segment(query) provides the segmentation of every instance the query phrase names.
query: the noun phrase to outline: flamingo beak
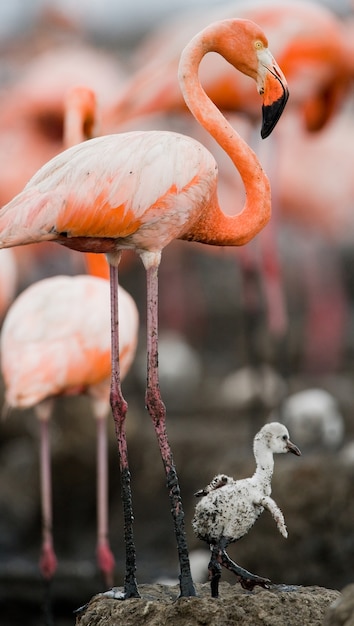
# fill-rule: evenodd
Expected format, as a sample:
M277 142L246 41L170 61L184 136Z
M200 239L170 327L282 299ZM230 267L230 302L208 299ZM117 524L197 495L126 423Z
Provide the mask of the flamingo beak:
M288 439L286 444L288 451L298 456L301 456L301 452L298 447L294 444Z
M263 96L261 137L264 139L270 135L282 114L288 99L289 93L286 80L278 65L270 53L268 49L264 49L259 56L259 65L260 69L259 74L259 91Z

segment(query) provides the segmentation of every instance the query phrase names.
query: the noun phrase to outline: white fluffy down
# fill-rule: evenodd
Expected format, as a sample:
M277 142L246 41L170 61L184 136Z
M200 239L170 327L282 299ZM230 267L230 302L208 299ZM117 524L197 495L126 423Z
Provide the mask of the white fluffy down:
M256 463L256 470L252 477L239 480L223 475L216 476L207 487L196 494L203 496L197 504L192 524L196 535L210 544L216 544L223 538L228 543L238 540L248 532L264 509L268 509L275 521L279 530L283 536L287 538L287 532L282 512L271 497L271 482L274 465L273 454L291 452L299 455L300 451L289 439L289 433L285 426L277 422L273 422L264 426L254 438L254 452Z

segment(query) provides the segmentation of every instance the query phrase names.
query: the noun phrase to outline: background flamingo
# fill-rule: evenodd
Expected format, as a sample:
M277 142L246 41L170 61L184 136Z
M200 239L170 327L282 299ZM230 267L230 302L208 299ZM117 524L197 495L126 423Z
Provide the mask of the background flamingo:
M60 44L48 41L37 48L29 48L24 60L15 55L13 74L0 91L1 105L0 118L0 206L4 205L20 191L32 175L47 161L68 146L68 137L64 136L67 112L67 99L72 89L78 86L84 86L95 94L98 109L111 105L117 97L124 74L119 60L108 53L82 41L81 35L77 35L75 42L66 34ZM45 244L41 246L32 246L16 250L19 267L19 287L23 289L36 280L59 273L81 273L86 270L81 256L75 250L65 254L61 248ZM95 128L86 128L90 135L95 134ZM77 137L70 137L70 146L77 141ZM99 117L95 123L99 124Z
M23 291L11 306L4 321L1 333L1 368L5 386L6 410L33 407L40 423L40 439L42 518L42 544L40 564L42 574L46 580L54 575L57 564L52 535L52 507L49 434L48 423L53 411L55 397L61 395L87 394L91 399L93 413L97 423L97 562L107 585L113 585L114 558L109 546L108 535L106 417L109 409L111 355L110 346L109 281L97 276L57 276L39 281ZM135 355L138 333L138 314L133 298L120 286L120 317L119 321L121 378L126 376Z
M31 181L24 192L3 208L0 218L2 248L34 241L53 240L83 251L105 252L109 254L112 295L112 355L118 354L117 317L117 294L118 266L121 248L134 248L139 252L147 272L148 324L148 377L146 403L154 424L164 465L172 504L181 571L181 595L194 594L185 539L182 508L177 477L165 429L165 408L161 400L158 384L157 357L157 274L162 248L175 238L180 238L218 245L243 245L254 237L269 219L270 209L269 183L255 155L239 137L204 92L198 79L198 65L208 50L217 51L236 67L256 78L264 103L263 137L269 135L279 118L287 99L286 81L269 51L264 33L251 21L231 20L211 25L191 42L182 56L179 75L183 94L193 114L209 131L229 154L240 173L248 193L246 204L241 214L231 218L221 213L216 196L216 164L210 153L199 144L182 135L159 132L131 133L94 139L69 149L47 164ZM111 401L120 454L127 551L126 596L137 595L130 497L130 481L124 427L126 404L121 394L118 363L113 356ZM85 196L82 195L81 176L85 178ZM154 187L152 175L155 171L159 173ZM31 216L30 233L28 229L26 214ZM173 155L172 163L166 162L166 154ZM150 165L153 154L153 171ZM47 205L49 213L45 218Z

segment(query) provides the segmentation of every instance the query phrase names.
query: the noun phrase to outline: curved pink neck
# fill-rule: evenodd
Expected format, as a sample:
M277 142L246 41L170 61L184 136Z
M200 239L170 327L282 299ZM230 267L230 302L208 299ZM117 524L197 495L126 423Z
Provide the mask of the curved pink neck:
M222 53L217 44L210 44L211 40L204 35L205 31L195 37L183 51L179 66L179 80L183 96L188 107L199 123L207 130L230 157L239 172L245 187L246 195L245 203L241 212L234 216L225 215L220 208L216 195L211 206L203 217L203 222L196 225L186 238L215 245L243 245L252 239L269 221L271 213L271 198L269 181L260 164L256 155L242 138L238 134L206 94L200 83L198 76L199 64L206 53L211 51ZM220 32L214 42L221 39Z

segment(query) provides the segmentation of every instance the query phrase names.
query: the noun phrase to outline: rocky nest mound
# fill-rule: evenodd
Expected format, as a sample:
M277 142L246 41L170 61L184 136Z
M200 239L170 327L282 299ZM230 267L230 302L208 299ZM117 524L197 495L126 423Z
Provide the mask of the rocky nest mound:
M337 607L342 597L340 592L319 587L310 587L275 585L269 590L257 588L252 592L245 591L238 584L232 585L224 581L220 586L220 598L216 599L210 598L210 584L197 585L197 597L189 598L178 598L179 586L151 585L140 586L141 598L121 601L97 595L77 614L76 626L117 626L123 624L127 626L163 626L169 624L175 626L228 626L240 624L244 626L297 626L306 624L314 626L323 624L330 609L334 621L334 610L332 606ZM354 585L352 591L347 597L354 596ZM330 621L328 624L346 623Z

